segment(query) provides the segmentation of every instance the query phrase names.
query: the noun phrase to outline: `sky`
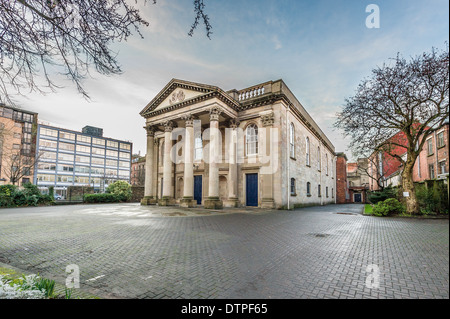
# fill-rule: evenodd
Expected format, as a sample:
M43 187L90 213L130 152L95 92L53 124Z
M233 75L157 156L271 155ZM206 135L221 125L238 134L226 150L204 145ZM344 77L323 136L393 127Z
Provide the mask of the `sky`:
M219 86L224 90L241 89L267 81L282 79L331 141L337 152L345 152L350 160L354 160L347 146L350 141L333 128L333 124L346 99L354 94L359 83L376 67L388 62L399 53L408 58L430 50L434 47L444 49L449 38L449 2L445 0L313 0L248 0L244 1L226 0L204 0L206 12L210 18L213 32L209 40L201 22L191 38L188 33L195 16L191 0L157 0L157 4L139 4L141 14L151 24L141 29L144 39L135 34L126 41L111 45L124 73L120 75L103 76L92 70L91 77L84 81L84 87L91 97L89 101L83 98L69 80L63 79L58 82L63 88L54 93L43 95L34 92L14 99L24 109L38 112L41 122L78 131L86 125L101 127L106 137L133 141L133 152L145 154L146 145L145 120L138 114L172 78ZM368 14L365 7L375 3L380 9L380 28L369 28L365 25Z

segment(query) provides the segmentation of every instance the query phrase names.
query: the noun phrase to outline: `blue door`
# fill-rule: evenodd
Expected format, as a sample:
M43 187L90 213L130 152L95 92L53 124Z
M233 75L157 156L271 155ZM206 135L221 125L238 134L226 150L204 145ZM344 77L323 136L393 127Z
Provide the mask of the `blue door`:
M201 205L202 201L202 176L200 175L198 176L194 176L194 200L196 200L198 205Z
M258 174L246 174L246 206L252 206L257 207L258 205Z
M355 193L354 196L354 202L357 203L361 203L362 201L362 197L360 193Z

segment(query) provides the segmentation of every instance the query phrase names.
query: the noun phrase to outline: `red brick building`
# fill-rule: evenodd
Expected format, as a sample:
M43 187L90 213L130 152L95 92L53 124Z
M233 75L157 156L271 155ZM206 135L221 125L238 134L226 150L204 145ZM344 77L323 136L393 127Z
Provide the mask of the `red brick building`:
M418 182L426 180L444 178L448 177L449 169L449 124L447 123L442 127L435 131L428 137L420 154L416 161L413 172L413 180Z
M145 184L145 157L143 157L139 155L133 155L132 159L131 168L131 185L136 186L144 186Z
M448 178L449 168L449 123L445 123L443 126L436 130L426 137L426 141L417 159L413 169L413 182L419 182L427 180ZM381 188L373 178L379 178L384 186L392 185L397 186L401 184L401 174L403 167L400 161L385 153L374 153L369 159L369 174L373 177L370 182L370 190L378 190ZM392 137L396 138L396 142L404 145L408 145L401 132ZM395 154L406 158L406 148L396 147L394 150Z
M336 203L340 204L347 203L350 197L349 193L347 175L347 156L343 153L337 153L336 168Z

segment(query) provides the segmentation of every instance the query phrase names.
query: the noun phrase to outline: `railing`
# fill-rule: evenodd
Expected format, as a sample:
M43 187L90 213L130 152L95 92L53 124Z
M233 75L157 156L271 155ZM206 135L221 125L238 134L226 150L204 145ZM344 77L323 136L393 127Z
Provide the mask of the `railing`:
M262 87L254 87L249 89L245 89L239 92L239 96L238 97L239 101L242 101L250 99L263 95L265 92L265 88L261 86Z

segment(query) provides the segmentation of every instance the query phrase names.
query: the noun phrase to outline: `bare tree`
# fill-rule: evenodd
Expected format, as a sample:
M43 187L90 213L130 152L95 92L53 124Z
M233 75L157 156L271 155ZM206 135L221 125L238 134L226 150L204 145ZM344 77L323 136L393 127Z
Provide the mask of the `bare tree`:
M11 184L16 185L22 178L27 177L32 177L34 168L39 159L43 155L42 151L35 156L32 154L24 154L24 150L20 149L13 149L11 150L3 150L3 155L2 153L4 167L4 171L9 180ZM32 179L28 182L32 183Z
M11 98L10 91L20 94L24 90L44 93L45 90L55 91L58 87L52 75L58 73L63 74L74 82L79 92L88 99L89 96L82 84L82 80L87 76L92 65L100 74L118 74L122 72L114 52L109 48L113 42L126 40L131 34L133 30L142 37L140 27L150 25L141 16L131 0L0 0L0 102L14 104ZM194 0L195 20L188 34L192 36L200 21L204 23L208 38L212 34L208 16L205 13L203 0ZM140 2L146 4L147 0L134 0L135 6Z
M382 152L396 159L403 165L402 178L402 191L410 193L406 200L407 212L411 214L418 212L418 205L414 190L412 170L427 137L435 129L441 126L449 118L449 55L448 44L446 50L438 50L434 48L429 52L425 52L420 56L411 58L408 62L398 54L391 65L386 64L373 70L371 77L364 80L358 87L354 96L346 100L346 104L338 115L335 127L342 129L345 136L350 136L352 140L349 146L355 154L363 156L374 152ZM406 159L402 156L406 153Z

